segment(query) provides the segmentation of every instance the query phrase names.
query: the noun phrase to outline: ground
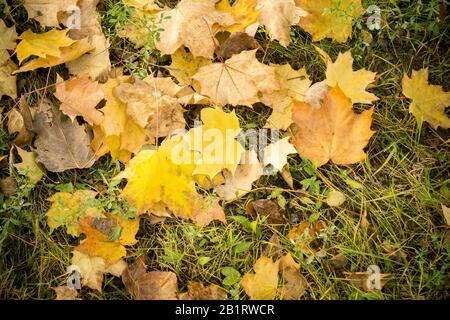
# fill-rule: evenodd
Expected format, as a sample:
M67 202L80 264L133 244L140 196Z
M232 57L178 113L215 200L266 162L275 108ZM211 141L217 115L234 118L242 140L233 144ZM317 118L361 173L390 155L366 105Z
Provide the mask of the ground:
M309 284L303 299L437 299L450 297L450 253L448 228L442 215L441 205L450 205L450 155L450 130L435 130L426 124L420 128L408 110L409 100L402 95L401 80L404 74L425 67L429 68L430 82L450 90L450 18L442 19L441 0L423 1L363 1L364 8L374 3L380 7L383 21L382 29L369 32L365 24L366 16L353 24L353 38L343 45L324 39L319 45L335 59L338 53L352 49L355 69L364 68L378 73L376 87L373 91L380 99L376 102L372 129L376 131L367 148L368 158L358 165L340 166L329 164L316 169L297 155L290 155L289 163L295 189L290 188L279 174L265 176L256 182L254 190L238 201L224 204L228 224L218 222L202 228L174 219L155 225L144 219L138 234L139 243L128 250L127 262L144 255L150 270L163 270L176 272L182 291L190 280L221 285L227 290L229 299L245 299L245 294L239 284L239 277L229 280L222 272L224 268L234 268L241 276L250 270L273 234L278 235L283 249L292 253L301 266L301 273ZM114 210L127 210L126 204L117 196L122 185L114 185L108 181L124 167L106 155L90 169L51 173L33 189L21 176L14 176L19 190L11 197L0 196L0 299L54 299L53 287L65 284L72 249L78 241L59 229L50 234L45 214L49 207L48 197L55 192L72 187L93 189L102 193L105 205ZM105 33L111 37L111 59L115 66L123 66L126 72L138 75L145 74L148 64L164 73L170 59L145 49L138 49L117 35L118 26L126 20L126 14L118 1L106 0L99 7ZM324 80L325 65L312 45L311 36L297 27L292 27L292 43L287 49L269 40L262 31L256 36L262 48L259 58L264 62L288 63L295 68L305 67L314 81ZM251 200L269 197L285 205L288 222L284 225L273 225L261 218L251 228L244 207ZM296 248L286 235L301 220L325 222L327 229L320 242L320 254ZM343 272L366 272L368 265L376 265L391 278L380 292L364 292L347 280ZM132 299L119 278L107 275L102 292L83 288L80 295L84 299ZM28 20L19 0L0 2L0 17L17 25L19 34L29 28L39 30L37 23ZM48 70L19 75L19 90L31 101L38 99L46 83ZM236 111L244 128L259 128L263 126L271 110L258 104L254 109L239 107ZM342 206L332 208L324 204L324 192L334 188L345 194L347 200ZM0 131L0 155L9 152L13 137L8 136L4 119ZM188 120L198 119L200 107L193 107L185 114ZM15 104L11 99L1 99L4 114ZM9 176L8 164L0 168L0 177ZM53 79L63 68L53 68L49 76ZM342 255L347 262L340 266ZM361 111L368 106L356 106Z

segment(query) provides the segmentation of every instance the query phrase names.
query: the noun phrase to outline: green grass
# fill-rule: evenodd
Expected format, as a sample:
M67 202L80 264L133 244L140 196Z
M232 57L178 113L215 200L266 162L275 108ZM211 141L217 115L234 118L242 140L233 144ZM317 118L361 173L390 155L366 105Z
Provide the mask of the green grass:
M215 223L202 229L189 223L173 219L154 226L144 217L138 235L139 242L128 250L127 262L144 255L150 270L174 271L178 276L180 288L185 289L189 280L218 284L227 289L229 299L245 299L245 294L238 284L240 277L250 270L273 234L279 235L282 250L292 252L309 284L304 299L438 299L450 297L450 269L448 229L441 213L441 204L450 206L449 151L449 130L434 130L425 124L419 129L413 116L408 113L408 100L401 95L401 80L404 74L423 67L429 67L431 83L443 85L446 90L450 89L450 44L449 19L438 21L440 1L363 1L363 5L377 4L381 8L384 24L381 30L371 32L371 42L368 38L364 20L356 21L352 38L347 44L337 44L326 39L317 44L335 59L338 53L351 49L355 60L354 67L376 71L380 76L373 91L380 99L375 104L373 129L377 132L367 147L368 158L361 164L349 166L326 165L316 170L298 155L290 157L289 163L295 187L292 191L279 175L265 176L255 183L255 189L240 200L224 204L229 224ZM61 174L51 173L36 186L31 186L21 177L14 175L18 186L17 193L10 197L0 196L0 299L53 299L52 287L65 284L65 272L70 263L71 251L78 241L58 229L50 235L45 216L49 206L46 198L70 182L74 187L98 190L104 206L112 210L129 210L118 196L121 186L107 185L108 181L121 170L121 165L106 156L89 169L68 171ZM289 63L295 68L305 67L314 81L323 81L325 66L314 49L309 35L296 26L292 31L293 44L286 49L270 41L264 33L258 33L257 38L264 50L260 57L266 62ZM126 71L141 76L150 62L161 72L170 61L147 48L147 60L141 60L142 52L116 35L115 24L128 18L121 15L117 1L107 0L101 6L104 29L113 44L111 56L115 66L125 65L125 57L134 56L133 66L127 66ZM289 230L301 220L325 221L327 229L321 244L322 254L315 254L297 249L287 237ZM247 201L272 197L285 206L288 222L284 225L272 225L263 219L252 225L244 218ZM383 273L390 273L392 278L381 292L363 292L345 279L343 272L365 271L372 264L378 265ZM131 299L118 277L106 276L102 292L82 288L82 299ZM19 77L21 91L32 102L41 98L48 72L44 71L39 73L28 73ZM270 113L270 108L259 105L254 108L236 108L243 127L262 127ZM34 22L27 22L23 9L14 1L5 19L19 23L19 32L28 27L39 28ZM346 194L346 201L340 208L330 208L324 202L324 195L333 188ZM2 154L6 153L12 143L3 120L0 142ZM337 255L345 256L347 263L343 268L336 268L331 258ZM198 118L200 107L192 107L187 114L188 123ZM11 100L1 99L4 115L14 104ZM8 165L2 163L0 178L10 175ZM54 80L56 70L52 70L49 78ZM368 106L355 106L360 111Z

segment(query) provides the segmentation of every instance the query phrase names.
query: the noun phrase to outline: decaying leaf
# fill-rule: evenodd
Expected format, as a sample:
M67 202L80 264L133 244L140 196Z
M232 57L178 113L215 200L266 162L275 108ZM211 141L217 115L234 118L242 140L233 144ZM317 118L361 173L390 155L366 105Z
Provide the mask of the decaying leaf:
M321 242L320 239L323 233L326 232L326 224L322 221L319 220L314 223L310 223L306 221L302 221L298 226L292 228L288 234L288 236L292 241L299 249L304 250L311 253L315 253L319 251Z
M354 72L352 68L353 60L350 49L349 51L339 54L335 62L327 62L327 66L325 83L331 87L338 85L346 96L354 103L364 103L369 104L378 99L375 95L366 91L366 87L375 80L376 73L361 69Z
M89 76L85 75L64 81L58 74L55 96L60 102L61 100L60 110L69 117L74 123L76 116L81 116L88 123L92 125L101 123L103 119L103 114L95 108L104 97L104 94L99 85L98 82L90 80Z
M252 184L262 176L263 172L263 165L259 162L255 151L245 151L242 157L241 164L237 168L234 174L226 170L223 174L225 178L225 183L216 187L215 190L218 195L223 199L227 201L231 201L241 197L252 190Z
M53 203L47 213L48 225L52 230L62 226L66 228L67 233L73 236L79 236L81 232L80 220L84 217L90 216L99 218L104 216L102 211L99 207L98 201L96 200L97 192L89 190L78 190L73 193L63 192L59 192L54 194L47 200Z
M227 295L225 290L218 286L213 284L206 286L199 282L193 281L189 281L188 286L188 292L179 294L179 299L182 300L225 300Z
M338 42L346 42L351 35L352 31L352 21L364 13L364 9L361 5L361 0L342 0L338 1L330 0L296 0L297 5L306 11L307 15L300 20L300 26L312 35L313 41L319 41L325 38L330 38Z
M233 55L241 53L243 51L249 50L258 49L260 46L257 41L246 33L242 32L235 32L230 35L220 46L219 53L222 59L226 60L232 57ZM229 0L224 0L227 1Z
M450 226L450 208L443 205L441 205L441 207L445 221L448 226Z
M280 274L281 282L278 289L278 295L281 299L288 300L299 300L304 294L306 289L307 283L306 279L299 272L300 268L299 264L295 262L290 253L289 253L279 258L279 270Z
M428 122L432 127L436 129L439 127L446 129L450 128L450 118L446 115L445 110L450 104L450 92L444 92L441 86L428 84L428 68L412 72L411 78L405 74L402 81L403 93L406 97L412 100L409 106L409 112L415 116L420 127L424 121Z
M81 275L81 284L95 290L101 291L103 281L103 277L105 273L109 273L115 276L119 277L128 265L122 259L112 264L107 263L103 258L99 257L93 257L85 254L76 250L73 250L72 264L68 269L78 269Z
M239 54L233 56L223 63L216 63L201 67L197 73L192 77L200 82L201 90L201 94L210 97L216 104L223 105L229 104L236 105L251 105L259 101L258 93L270 93L279 89L280 85L277 79L274 68L260 63L256 58L256 49L249 51L244 51Z
M37 135L35 143L37 157L37 161L41 163L51 172L61 172L69 169L78 168L78 169L91 167L95 160L95 156L90 147L91 135L85 125L81 125L75 122L73 124L69 119L65 119L61 112L55 106L51 106L49 109L37 113L33 123L33 128Z
M15 163L14 166L18 171L18 173L27 177L31 183L35 184L41 180L44 174L44 173L40 165L36 161L36 154L32 151L29 152L16 146L16 149L22 161L19 163Z
M323 101L321 108L317 109L306 103L302 102L294 103L293 110L294 130L293 141L295 146L299 154L307 158L313 162L318 166L324 165L330 160L337 164L350 164L358 162L365 158L366 154L363 150L374 133L370 128L372 121L373 108L357 116L353 111L351 101L347 98L337 85L328 92Z
M188 48L195 57L199 56L207 58L211 58L214 52L215 46L213 35L217 31L214 25L217 24L224 27L229 26L236 22L230 13L217 11L215 7L215 2L210 0L182 0L177 4L176 8L158 14L156 20L158 23L158 29L161 29L160 36L161 41L156 42L156 48L164 54L172 54L183 45Z
M13 177L8 177L0 179L0 189L3 194L7 197L9 197L16 193L17 189L17 185Z
M246 206L246 212L254 221L260 216L266 216L268 223L278 224L282 224L286 222L286 218L283 211L278 204L273 201L269 199L260 199L249 202Z
M21 96L19 103L19 108L17 109L15 108L11 110L8 116L8 121L7 125L9 134L18 133L14 140L14 144L20 147L27 145L31 142L34 136L33 129L33 114L35 110L30 108L24 96Z

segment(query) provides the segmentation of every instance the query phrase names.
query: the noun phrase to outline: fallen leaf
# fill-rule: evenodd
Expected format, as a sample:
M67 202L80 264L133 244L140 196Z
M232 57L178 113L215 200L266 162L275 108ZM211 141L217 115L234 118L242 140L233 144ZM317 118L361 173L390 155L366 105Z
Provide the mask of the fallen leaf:
M126 255L126 251L125 246L134 245L137 241L134 237L139 228L139 219L129 219L129 220L119 217L106 216L108 218L95 218L91 216L85 216L80 219L80 228L86 237L76 248L76 250L93 257L102 257L107 263L112 264L116 262ZM111 239L112 236L116 228L120 229L120 233L118 239ZM105 229L101 229L102 223L107 223L110 225Z
M291 105L294 100L299 101L303 101L308 90L311 84L309 77L304 68L295 71L288 63L283 65L271 65L275 70L278 81L280 84L280 89L270 93L262 95L261 102L271 107L276 111L281 112Z
M77 4L80 11L80 29L70 29L70 37L77 40L87 39L94 50L84 55L79 57L76 61L72 61L66 64L70 72L70 73L79 76L87 74L93 79L106 81L108 75L111 70L111 64L109 54L109 41L103 33L99 16L96 10L96 7L100 0L79 0Z
M14 74L23 72L32 71L41 68L48 68L72 61L77 59L87 52L93 50L94 48L87 39L82 39L75 42L71 45L60 49L60 53L58 57L48 55L44 58L40 58L29 61L17 70L12 73Z
M280 274L281 282L278 289L278 296L285 300L299 300L304 294L306 289L307 283L306 279L299 273L300 266L295 262L290 253L289 253L279 258L279 270Z
M218 286L213 284L206 286L202 283L193 281L188 281L188 292L180 294L179 297L180 300L226 300L227 295L226 291L222 288Z
M240 283L251 300L273 300L277 293L278 281L279 261L273 262L274 261L270 258L262 256L255 263L253 267L254 273L248 272L250 273L245 274L243 278Z
M293 104L289 105L284 109L280 111L277 109L273 109L273 110L264 127L266 128L282 130L287 130L292 123L293 123L292 116L292 105Z
M133 78L126 76L116 78L110 78L106 83L101 85L105 98L106 102L105 106L100 110L104 115L102 123L93 128L94 134L94 138L91 145L96 154L96 159L109 152L110 152L113 159L126 163L130 160L132 154L138 153L143 145L148 141L148 132L127 116L127 107L114 93L115 88L124 83L131 83Z
M68 286L61 286L53 288L56 294L56 296L55 300L81 300L80 298L76 298L78 297L78 292L77 290L73 288L69 288Z
M217 11L215 7L215 1L207 0L182 0L177 4L176 8L158 14L156 20L158 23L157 28L162 30L159 38L163 40L156 42L156 48L164 54L172 54L183 45L188 48L195 57L199 56L207 58L212 58L215 49L214 34L216 31L215 24L225 27L234 24L235 20L231 14Z
M77 42L67 36L68 29L61 30L53 29L44 33L35 33L28 29L17 38L21 40L16 49L16 53L20 64L26 59L31 56L37 56L41 58L45 58L48 56L56 57L57 58L61 57L61 48L68 47Z
M221 29L230 33L235 32L244 32L248 26L252 25L256 22L260 12L255 8L256 6L257 0L238 0L233 3L233 5L230 5L229 0L222 0L216 4L216 7L219 12L230 13L234 18L236 23Z
M76 267L79 269L81 276L81 284L95 290L101 291L103 281L103 277L105 273L109 273L115 276L119 277L124 271L127 266L124 260L120 260L112 264L108 264L103 258L99 257L93 257L85 254L76 250L73 251L72 263L71 267Z
M178 284L176 275L172 272L166 272L158 271L146 272L147 267L142 259L138 259L132 264L127 266L122 275L122 281L129 292L133 294L136 300L178 300L177 294L178 290Z
M201 118L203 125L190 130L186 136L188 138L189 146L191 150L198 153L199 155L195 162L196 167L192 173L196 175L205 175L212 179L224 169L234 174L239 163L244 149L240 143L236 139L241 130L239 120L234 112L228 113L218 108L204 108L201 112Z
M48 199L52 204L46 215L48 220L47 223L52 231L57 228L63 226L66 228L67 233L73 236L79 236L81 232L80 220L85 217L97 217L99 218L104 216L102 211L99 206L99 202L96 200L97 192L89 190L78 190L73 193L63 192L59 192L54 194L50 197Z
M325 97L320 109L316 109L306 103L302 102L294 103L293 109L294 131L293 138L294 144L299 154L307 158L313 162L318 166L324 165L330 160L337 164L350 164L359 162L365 158L366 154L363 150L374 133L370 128L372 121L373 107L359 115L354 114L351 102L344 94L337 85L329 91Z
M77 115L80 116L88 123L92 125L101 123L103 119L103 114L95 108L104 97L104 94L99 85L98 82L91 80L87 74L80 77L73 78L65 81L58 75L57 79L55 97L61 102L60 109L63 113L70 117L73 123Z
M58 18L58 15L68 10L72 10L77 4L77 0L23 0L23 4L28 14L28 18L37 20L43 27L58 27L61 22Z
M175 52L171 55L172 63L168 68L171 75L177 80L180 85L190 85L194 86L194 83L192 77L195 73L196 74L199 68L206 65L211 64L211 60L206 58L198 57L194 57L191 52L186 52L185 48L181 47Z
M322 221L319 220L314 223L310 223L306 221L302 221L298 226L294 227L289 231L288 236L297 247L302 250L305 250L311 253L315 253L319 251L321 242L321 236L326 230L326 224Z
M89 168L95 161L95 157L90 147L91 134L87 131L87 127L63 118L62 114L55 106L51 106L48 110L37 113L33 123L33 127L37 137L35 144L37 156L37 161L41 163L51 172L61 172L70 169L79 168Z
M271 200L267 199L260 199L249 202L246 206L246 212L254 221L260 216L267 217L267 222L273 224L282 224L286 222L286 218L284 214L284 211L280 208L278 204Z
M17 65L11 60L8 51L5 49L0 49L0 99L5 95L10 97L13 99L17 99L17 93L16 76L12 75L17 69Z
M33 129L33 118L32 111L26 100L24 96L21 96L19 103L19 108L17 109L15 108L11 110L8 116L8 133L11 134L18 133L13 142L16 145L22 147L29 144L32 140L34 136Z
M249 50L258 49L260 46L257 41L246 33L242 32L235 32L230 35L220 46L219 52L222 59L226 60L232 57L233 55L241 53L243 51ZM222 0L227 1L229 0Z
M331 88L327 84L325 80L324 81L318 82L313 84L306 92L303 102L310 104L313 108L319 109L323 102L323 99L328 92Z
M16 42L17 36L16 29L15 25L12 26L8 28L5 23L1 18L0 21L0 35L1 33L0 42L0 50L14 50L16 47Z
M258 18L258 22L266 27L270 36L274 40L278 40L282 46L287 47L291 41L290 34L292 25L297 25L301 17L305 17L306 13L303 9L297 6L294 0L258 0L257 10L260 10L260 14Z
M409 77L405 74L402 81L403 94L412 101L409 106L409 112L415 116L420 127L424 121L428 122L435 130L439 127L446 129L450 128L450 120L445 111L450 104L450 92L444 92L441 86L428 84L428 69L426 68L416 71L412 71L411 77Z
M343 93L354 103L362 103L369 104L378 99L374 94L365 91L367 86L375 80L376 73L361 69L354 72L352 68L353 60L350 50L344 53L340 53L334 63L329 62L327 63L326 78L325 82L328 86L332 87L339 85Z
M40 165L36 161L36 155L33 151L29 152L16 146L16 149L22 161L22 162L13 164L18 171L18 173L27 177L31 183L35 184L41 180L44 174L44 173Z
M346 42L351 35L352 31L352 22L364 13L364 9L361 5L361 0L342 0L337 2L334 0L295 0L297 5L306 11L308 14L300 20L300 25L303 29L311 34L313 41L319 41L325 38L330 38L341 43Z
M264 150L264 155L263 162L264 166L272 165L277 171L281 171L287 163L287 156L290 154L297 153L295 148L289 141L289 137L281 139L274 143L267 145Z
M247 151L243 153L241 164L237 168L234 174L231 174L228 170L224 171L225 183L215 188L216 193L223 199L227 201L231 201L239 198L252 190L252 184L262 176L263 172L263 165L259 162L255 151Z
M263 64L257 60L255 55L257 50L245 51L233 56L223 63L216 63L201 67L197 73L192 77L199 81L201 88L200 93L211 98L216 104L223 105L229 104L234 105L250 105L259 101L258 93L270 93L280 88L274 68Z

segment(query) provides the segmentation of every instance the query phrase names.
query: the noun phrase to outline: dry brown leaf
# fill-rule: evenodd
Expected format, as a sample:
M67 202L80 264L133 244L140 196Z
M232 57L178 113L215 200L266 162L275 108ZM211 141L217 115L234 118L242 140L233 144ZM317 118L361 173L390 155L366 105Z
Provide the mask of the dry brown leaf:
M78 297L78 292L77 290L73 288L69 288L68 286L61 286L53 288L56 294L56 296L55 300L81 300L80 298L76 298Z
M261 46L258 43L255 39L244 32L237 32L231 34L220 46L219 52L222 59L226 60L232 57L233 55L241 53L243 51L257 49Z
M91 139L91 135L85 125L81 125L77 123L73 123L68 119L64 119L62 113L54 106L50 106L47 110L37 113L33 123L33 129L37 136L35 144L37 155L37 161L43 164L47 170L54 172L61 172L65 170L77 168L89 168L95 161L95 157L90 147Z
M122 275L122 281L129 292L133 294L136 300L177 300L178 284L176 275L172 272L166 272L158 271L146 272L146 266L142 258L135 261L125 269Z
M354 114L351 102L344 94L337 85L327 93L319 110L304 102L295 102L293 108L293 142L299 154L307 158L313 162L318 166L324 165L330 160L337 164L351 164L359 162L365 158L366 154L363 150L374 133L370 128L372 121L373 107L359 115Z
M77 116L81 116L88 123L92 125L101 123L103 119L103 114L95 108L104 97L104 94L99 85L98 82L91 80L87 74L80 77L73 78L65 81L58 75L57 78L55 97L61 102L60 109L63 113L70 117L73 122Z
M260 63L256 58L256 49L249 51L244 51L239 54L233 56L223 63L216 63L201 67L197 73L192 77L199 81L201 86L200 93L209 97L217 104L222 106L227 104L238 105L251 105L259 101L258 93L270 93L281 88L277 79L274 68Z
M307 283L306 279L299 273L300 266L295 262L290 253L289 253L279 258L279 270L281 277L281 283L278 289L278 296L285 300L299 300L304 294L306 289Z
M206 286L202 283L193 281L189 281L188 286L188 292L179 294L179 300L225 300L227 296L226 291L222 288L218 286L213 284Z
M21 96L19 104L19 109L14 108L10 112L8 116L8 124L7 122L8 133L11 135L15 133L18 133L14 140L14 144L17 146L22 147L30 143L34 136L33 131L33 117L29 106L24 96Z
M249 202L246 206L246 213L254 220L256 220L258 216L266 216L268 223L278 224L282 224L286 222L286 218L284 214L284 211L280 208L278 204L271 200L267 199L260 199Z

